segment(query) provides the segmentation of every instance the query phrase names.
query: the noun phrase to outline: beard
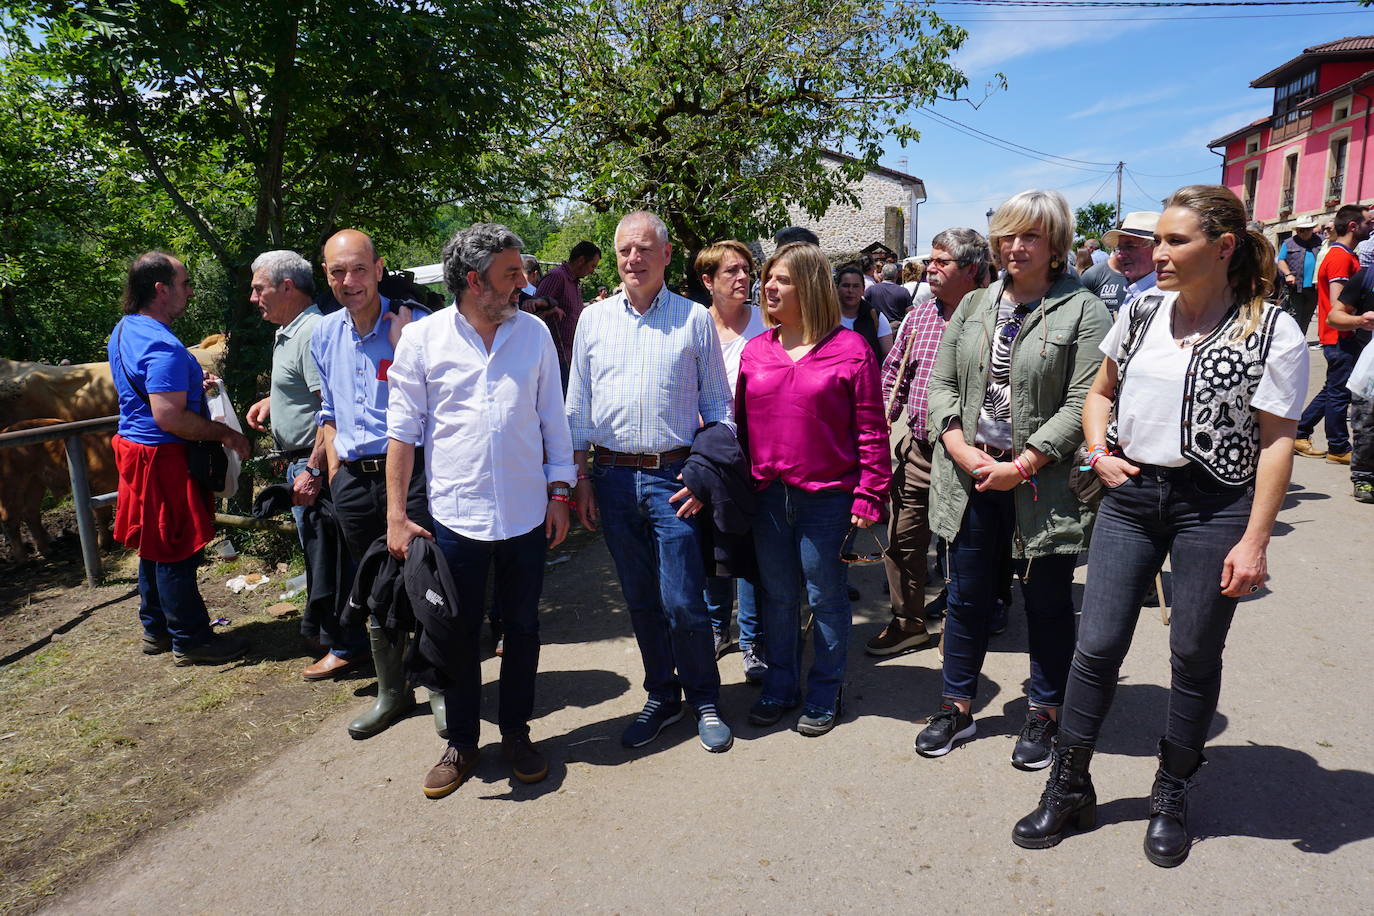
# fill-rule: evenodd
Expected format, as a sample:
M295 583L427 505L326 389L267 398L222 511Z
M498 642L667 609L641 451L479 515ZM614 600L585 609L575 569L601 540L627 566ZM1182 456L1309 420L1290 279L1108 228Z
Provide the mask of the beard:
M513 317L518 310L518 305L510 300L497 300L493 299L479 303L479 308L483 316L492 323L499 324Z

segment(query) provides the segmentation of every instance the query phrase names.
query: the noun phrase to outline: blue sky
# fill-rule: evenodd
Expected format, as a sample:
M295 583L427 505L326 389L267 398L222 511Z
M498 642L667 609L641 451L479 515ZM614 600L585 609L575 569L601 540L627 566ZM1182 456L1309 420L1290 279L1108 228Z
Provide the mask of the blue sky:
M1136 11L1120 9L971 11L961 17L958 6L937 6L943 16L968 28L971 36L954 60L970 79L969 94L979 98L996 71L1005 73L1009 87L992 95L976 110L964 103L938 102L933 110L982 131L1037 150L1091 162L1125 162L1129 172L1123 183L1123 212L1158 208L1160 199L1180 185L1220 180L1220 158L1206 149L1206 143L1271 111L1272 90L1249 89L1250 81L1313 45L1351 35L1374 34L1374 9L1335 15L1284 15L1280 18L1195 20L1186 22L1132 21L1134 15L1188 15L1189 10ZM894 142L881 162L923 178L930 200L920 206L917 241L922 252L937 231L957 224L984 230L988 208L1027 188L1059 188L1075 207L1091 201L1115 201L1115 180L1106 167L1083 171L1032 160L967 137L918 113L910 121L922 134L920 142L903 148ZM1302 7L1267 7L1267 13L1308 12ZM972 21L993 16L1021 19L1016 22ZM1239 13L1233 8L1200 12Z

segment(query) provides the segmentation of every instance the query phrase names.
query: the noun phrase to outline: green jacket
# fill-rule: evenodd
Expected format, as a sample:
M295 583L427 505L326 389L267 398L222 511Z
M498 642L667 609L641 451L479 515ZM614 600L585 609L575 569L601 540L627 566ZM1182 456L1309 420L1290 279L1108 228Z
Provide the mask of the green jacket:
M1030 445L1055 459L1038 473L1038 501L1027 484L1015 488L1016 530L1013 548L1016 558L1076 553L1086 551L1093 512L1070 491L1069 476L1074 453L1083 440L1081 417L1083 401L1104 358L1099 348L1112 322L1105 305L1067 274L1053 284L1039 307L1027 316L1013 345L1010 378L1013 450L1018 452ZM989 360L1001 282L967 295L951 319L942 340L928 385L928 430L934 449L929 512L932 532L952 541L961 526L973 480L948 455L939 438L952 419L960 419L966 441L972 444L987 384Z

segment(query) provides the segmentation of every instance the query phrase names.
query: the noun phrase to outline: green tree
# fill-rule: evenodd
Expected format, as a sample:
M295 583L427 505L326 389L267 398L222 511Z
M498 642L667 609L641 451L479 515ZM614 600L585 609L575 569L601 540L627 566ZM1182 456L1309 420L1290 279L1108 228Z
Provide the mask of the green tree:
M967 37L963 29L944 22L925 6L875 4L854 0L589 0L576 22L549 40L550 81L564 105L547 126L549 140L526 163L565 181L573 197L604 213L648 206L666 219L681 253L726 235L749 239L767 235L788 221L785 208L793 203L816 217L837 201L855 202L850 188L894 136L904 143L919 136L904 118L910 109L956 93L966 85L965 77L945 60ZM858 159L835 169L821 158L823 148L841 149Z
M1100 239L1104 233L1115 227L1115 208L1112 203L1100 202L1083 205L1075 210L1075 226L1080 245L1089 238Z
M246 299L247 263L265 247L292 247L314 258L327 235L347 224L369 229L383 242L411 238L428 226L436 201L458 197L468 202L505 189L509 174L492 149L519 124L524 109L510 100L535 97L539 88L524 41L539 36L546 6L527 0L372 0L345 4L322 0L88 0L81 2L6 1L0 8L35 45L30 57L87 121L138 155L138 171L157 188L226 277L227 327L234 332L230 383L241 399L265 356L267 332Z

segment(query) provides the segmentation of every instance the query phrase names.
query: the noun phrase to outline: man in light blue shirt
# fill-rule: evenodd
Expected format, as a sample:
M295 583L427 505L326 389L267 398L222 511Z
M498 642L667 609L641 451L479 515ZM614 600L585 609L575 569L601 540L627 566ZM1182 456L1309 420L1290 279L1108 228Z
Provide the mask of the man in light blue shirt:
M394 359L395 345L405 324L426 314L420 308L396 307L378 292L384 266L367 234L345 229L328 239L324 248L324 269L331 289L342 308L319 319L312 334L311 353L319 373L321 400L318 422L340 536L351 563L358 564L371 543L386 533L387 371ZM363 739L381 732L414 705L413 693L406 686L402 666L404 635L393 639L373 620L368 620L367 633L378 678L377 703L347 726L353 738ZM407 500L409 517L428 522L423 455L417 457ZM351 663L332 652L337 667Z
M733 736L718 714L719 682L712 630L704 601L705 569L697 535L699 503L679 481L696 430L704 423L731 420L731 394L713 320L705 308L666 289L664 279L671 252L666 225L657 216L640 210L622 218L615 235L617 266L624 285L621 293L587 306L578 323L573 349L567 410L579 480L575 492L579 518L588 529L603 519L607 544L616 566L645 668L646 705L621 738L626 747L642 747L683 716L682 695L695 709L702 746L713 753L728 750ZM595 468L588 465L588 453L595 448Z

